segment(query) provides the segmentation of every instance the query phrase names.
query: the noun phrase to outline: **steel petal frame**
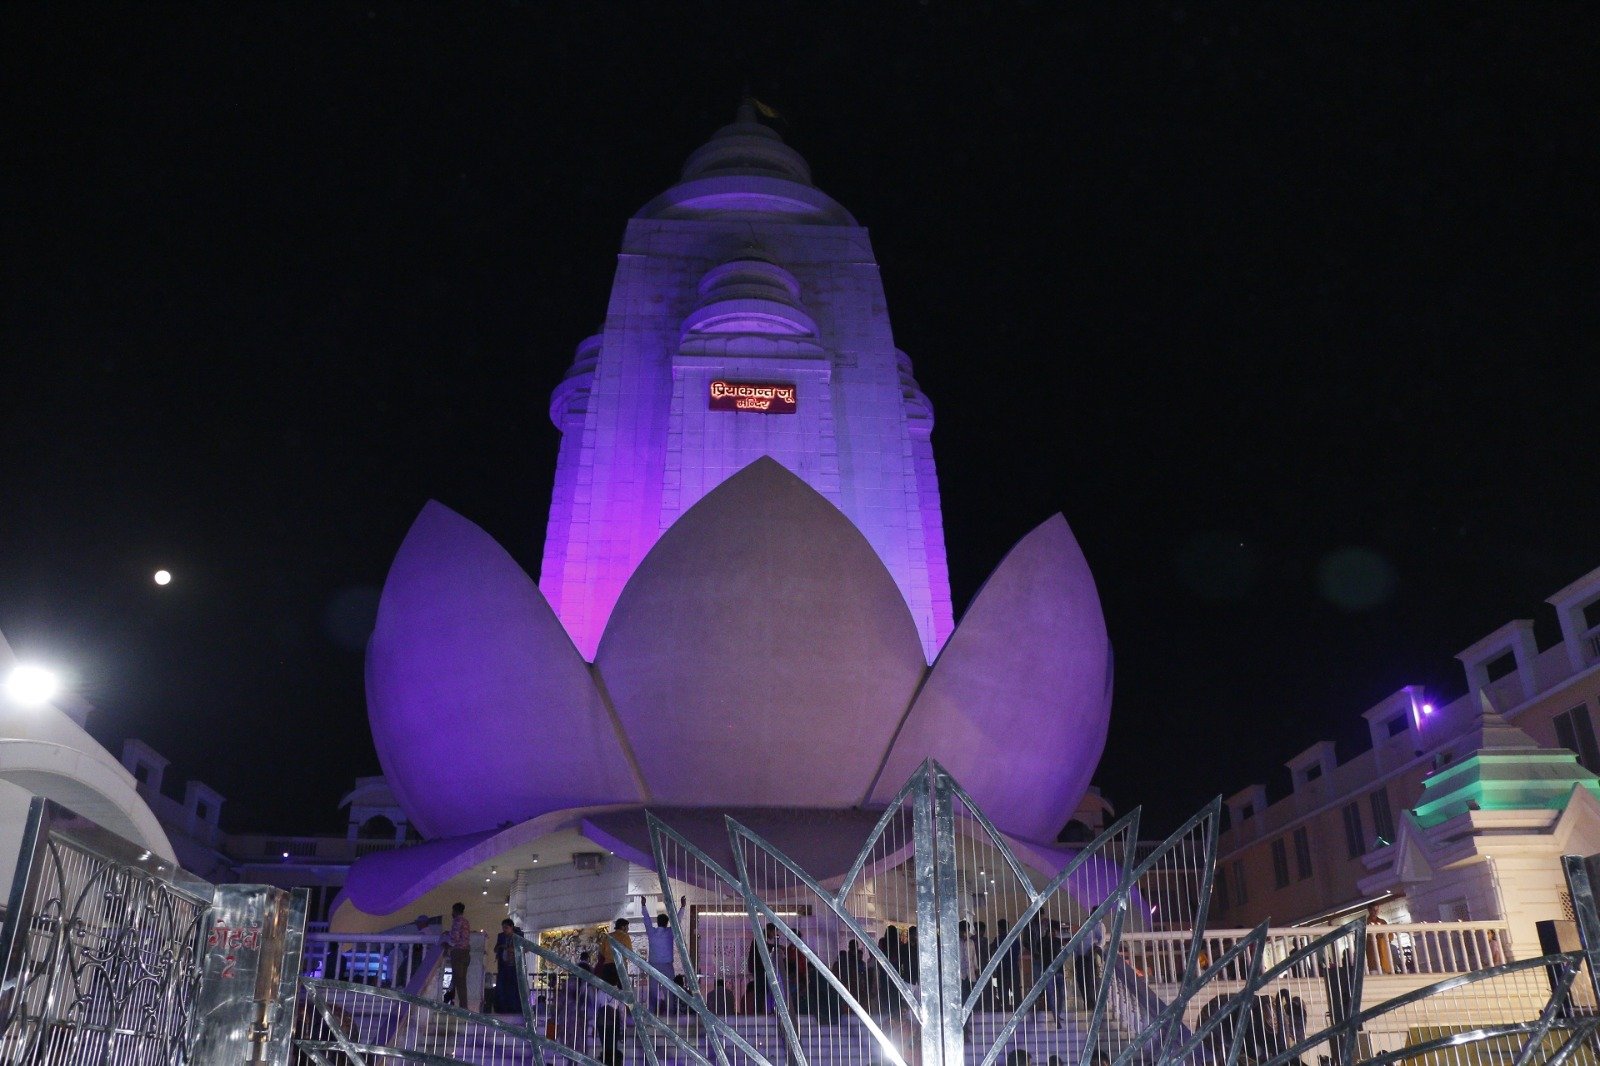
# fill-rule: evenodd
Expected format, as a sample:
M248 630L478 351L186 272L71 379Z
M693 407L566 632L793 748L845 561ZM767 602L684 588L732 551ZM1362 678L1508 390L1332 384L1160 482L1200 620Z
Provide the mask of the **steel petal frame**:
M731 817L725 821L734 869L728 869L653 815L647 815L652 854L664 899L674 892L669 852L692 860L704 878L742 904L781 1038L776 1052L757 1046L708 1003L697 982L680 985L627 945L611 941L616 958L666 995L667 1017L657 1011L657 994L638 996L625 980L620 988L529 940L518 939L524 1025L495 1024L527 1042L541 1061L559 1058L583 1066L603 1066L588 1050L539 1031L531 1008L529 958L601 1005L631 1019L644 1066L683 1061L699 1066L811 1066L806 1040L778 975L778 960L762 934L766 926L806 961L891 1066L993 1066L1070 961L1103 934L1105 964L1078 1066L1201 1063L1236 1066L1247 1057L1258 1066L1297 1066L1301 1055L1326 1044L1332 1066L1385 1066L1401 1060L1492 1041L1520 1040L1511 1066L1565 1066L1581 1050L1600 1051L1600 1018L1571 1016L1568 996L1585 960L1581 952L1521 960L1449 978L1363 1009L1363 920L1330 932L1267 964L1267 925L1259 926L1213 959L1204 958L1205 916L1214 887L1220 801L1214 801L1140 859L1134 846L1140 822L1137 809L1115 822L1040 886L1003 835L943 768L931 760L918 769L887 806L836 889L830 890L793 860ZM1144 987L1118 949L1138 910L1140 880L1188 847L1199 852L1196 920L1183 954L1177 992L1164 1002ZM1446 1032L1362 1057L1362 1027L1469 987L1540 970L1552 975L1550 996L1537 1017ZM1117 872L1103 897L1035 975L997 1031L985 1040L968 1035L983 993L1004 957L1077 875L1094 863ZM961 983L954 842L961 833L996 850L1027 905L966 992ZM918 927L926 931L913 962L916 980L906 980L846 904L875 856L914 862ZM869 1009L763 891L752 864L788 877L860 944L891 994L892 1011ZM1330 1024L1269 1054L1246 1055L1247 1026L1259 994L1290 973L1343 974L1349 979L1339 986L1342 1010L1330 1001ZM313 1008L333 1038L298 1043L312 1061L361 1065L377 1049L348 1035L322 996L331 987L349 987L392 998L403 994L329 982L307 982ZM667 908L677 966L695 973L693 947L679 914ZM916 1056L897 1046L889 1030L890 1013L911 1018L919 1035ZM882 850L890 826L903 826L908 814L912 829L911 852ZM385 1056L419 1063L455 1062L420 1049L388 1048ZM1191 1026L1183 1019L1197 999L1212 991L1215 1010ZM1126 1033L1125 1045L1109 1056L1100 1043L1114 1020ZM483 1016L418 1000L417 1007L475 1018Z

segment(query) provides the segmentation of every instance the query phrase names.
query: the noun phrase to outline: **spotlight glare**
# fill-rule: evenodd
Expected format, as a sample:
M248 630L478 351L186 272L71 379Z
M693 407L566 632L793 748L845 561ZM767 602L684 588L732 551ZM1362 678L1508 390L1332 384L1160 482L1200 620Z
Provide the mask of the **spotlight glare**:
M8 696L17 703L26 706L38 706L51 700L59 691L59 683L55 674L45 668L33 665L22 664L13 668L6 679L5 688Z

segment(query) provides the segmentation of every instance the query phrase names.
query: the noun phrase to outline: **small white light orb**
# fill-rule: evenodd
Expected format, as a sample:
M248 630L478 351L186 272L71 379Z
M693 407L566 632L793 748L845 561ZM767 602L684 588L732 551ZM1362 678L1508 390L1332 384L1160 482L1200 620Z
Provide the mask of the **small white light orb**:
M157 585L164 586L169 584L172 579L171 573L164 568L155 572L154 576L154 580Z
M41 667L26 664L16 666L6 678L5 687L8 696L17 703L28 706L41 705L54 697L59 689L59 683L54 673Z

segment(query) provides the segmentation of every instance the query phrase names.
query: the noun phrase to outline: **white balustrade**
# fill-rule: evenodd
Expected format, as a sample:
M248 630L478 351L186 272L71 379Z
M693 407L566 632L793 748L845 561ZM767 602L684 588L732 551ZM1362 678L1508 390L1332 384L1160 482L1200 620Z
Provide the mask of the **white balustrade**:
M1429 975L1441 977L1485 968L1511 961L1506 923L1495 921L1373 925L1367 928L1362 956L1365 972L1370 975ZM1181 977L1192 934L1188 932L1124 932L1121 945L1124 956L1150 983L1176 983ZM1337 930L1336 925L1268 929L1262 967L1269 968L1310 943ZM1249 938L1249 929L1211 929L1205 935L1200 959L1203 966L1221 958L1227 950ZM1241 978L1244 974L1244 960L1234 967ZM1314 976L1309 973L1290 976Z

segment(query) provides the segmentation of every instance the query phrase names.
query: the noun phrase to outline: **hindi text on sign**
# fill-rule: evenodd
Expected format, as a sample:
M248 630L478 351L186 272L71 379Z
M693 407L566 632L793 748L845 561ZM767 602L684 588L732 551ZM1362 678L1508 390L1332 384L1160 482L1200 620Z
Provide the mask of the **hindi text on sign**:
M709 406L711 410L750 411L771 414L793 414L797 407L797 386L791 383L734 382L717 379L709 383Z

